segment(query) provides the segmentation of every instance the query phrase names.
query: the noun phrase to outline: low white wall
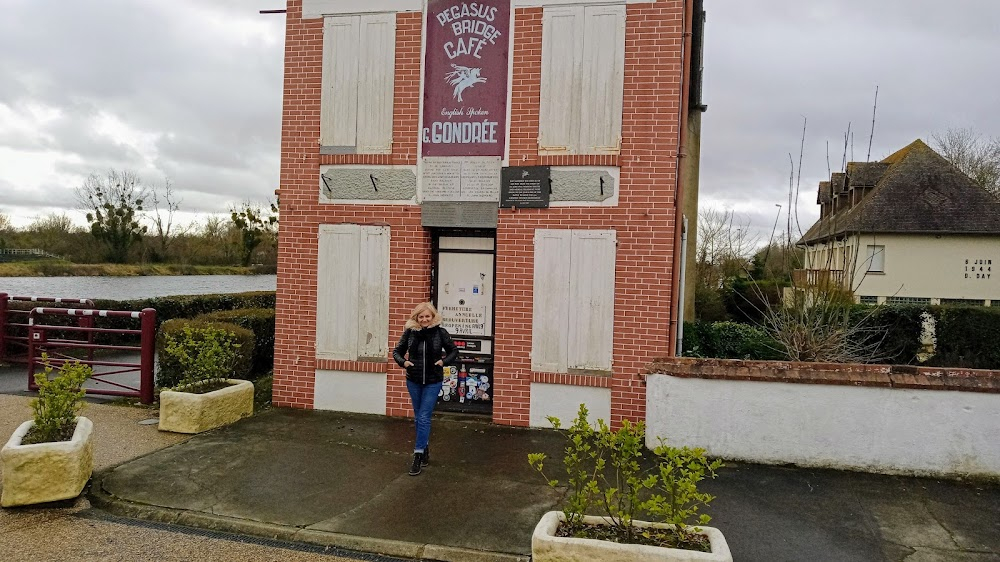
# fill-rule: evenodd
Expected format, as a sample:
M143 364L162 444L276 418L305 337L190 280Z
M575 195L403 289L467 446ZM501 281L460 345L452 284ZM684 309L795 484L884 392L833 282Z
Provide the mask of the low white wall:
M314 409L386 415L386 399L387 377L386 373L371 373L325 370L317 370L315 374L314 401Z
M762 463L781 463L893 473L1000 476L1000 394L833 385L681 378L663 374L650 374L647 379L647 447L657 446L660 436L675 446L704 447L711 456Z
M606 388L532 382L530 391L529 423L531 427L552 427L546 417L551 416L558 418L563 428L570 426L578 415L580 403L588 407L588 419L594 424L598 419L602 419L610 425L611 413L611 391Z

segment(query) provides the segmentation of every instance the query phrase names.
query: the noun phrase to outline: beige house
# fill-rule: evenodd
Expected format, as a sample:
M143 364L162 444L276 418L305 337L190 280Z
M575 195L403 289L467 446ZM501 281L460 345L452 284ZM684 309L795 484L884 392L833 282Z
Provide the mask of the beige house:
M795 271L793 281L799 287L833 282L853 292L857 301L870 304L967 304L1000 306L1000 201L920 140L916 141L878 163L851 162L844 173L834 173L829 181L819 182L818 203L822 209L820 219L808 230L799 243L805 250L805 269Z

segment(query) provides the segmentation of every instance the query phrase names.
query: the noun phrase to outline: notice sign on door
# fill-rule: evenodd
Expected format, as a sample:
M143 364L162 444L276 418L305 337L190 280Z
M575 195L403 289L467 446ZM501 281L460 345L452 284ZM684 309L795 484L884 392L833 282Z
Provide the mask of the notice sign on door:
M509 46L510 0L481 0L473 2L450 0L428 0L422 142L422 156L503 156L506 139L507 87Z

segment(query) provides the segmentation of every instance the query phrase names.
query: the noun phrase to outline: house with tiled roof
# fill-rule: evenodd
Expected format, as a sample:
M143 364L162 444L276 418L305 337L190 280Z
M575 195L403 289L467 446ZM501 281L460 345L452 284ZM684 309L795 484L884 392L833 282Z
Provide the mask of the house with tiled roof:
M1000 306L1000 201L919 139L909 145L879 162L851 162L844 172L833 173L829 181L820 182L817 201L821 210L820 218L803 236L799 243L805 250L805 268L794 273L796 286L836 283L852 292L858 302L872 304L971 304Z

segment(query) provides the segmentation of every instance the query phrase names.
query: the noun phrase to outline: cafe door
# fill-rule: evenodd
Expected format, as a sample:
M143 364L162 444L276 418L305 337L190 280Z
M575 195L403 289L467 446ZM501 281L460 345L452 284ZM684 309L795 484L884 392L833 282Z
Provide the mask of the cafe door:
M446 366L445 377L438 403L439 410L486 414L492 413L492 397L494 393L493 366L493 348L495 244L495 231L478 231L466 233L440 233L434 236L434 268L433 281L434 301L442 317L442 326L448 330L459 349L459 359L452 365Z

